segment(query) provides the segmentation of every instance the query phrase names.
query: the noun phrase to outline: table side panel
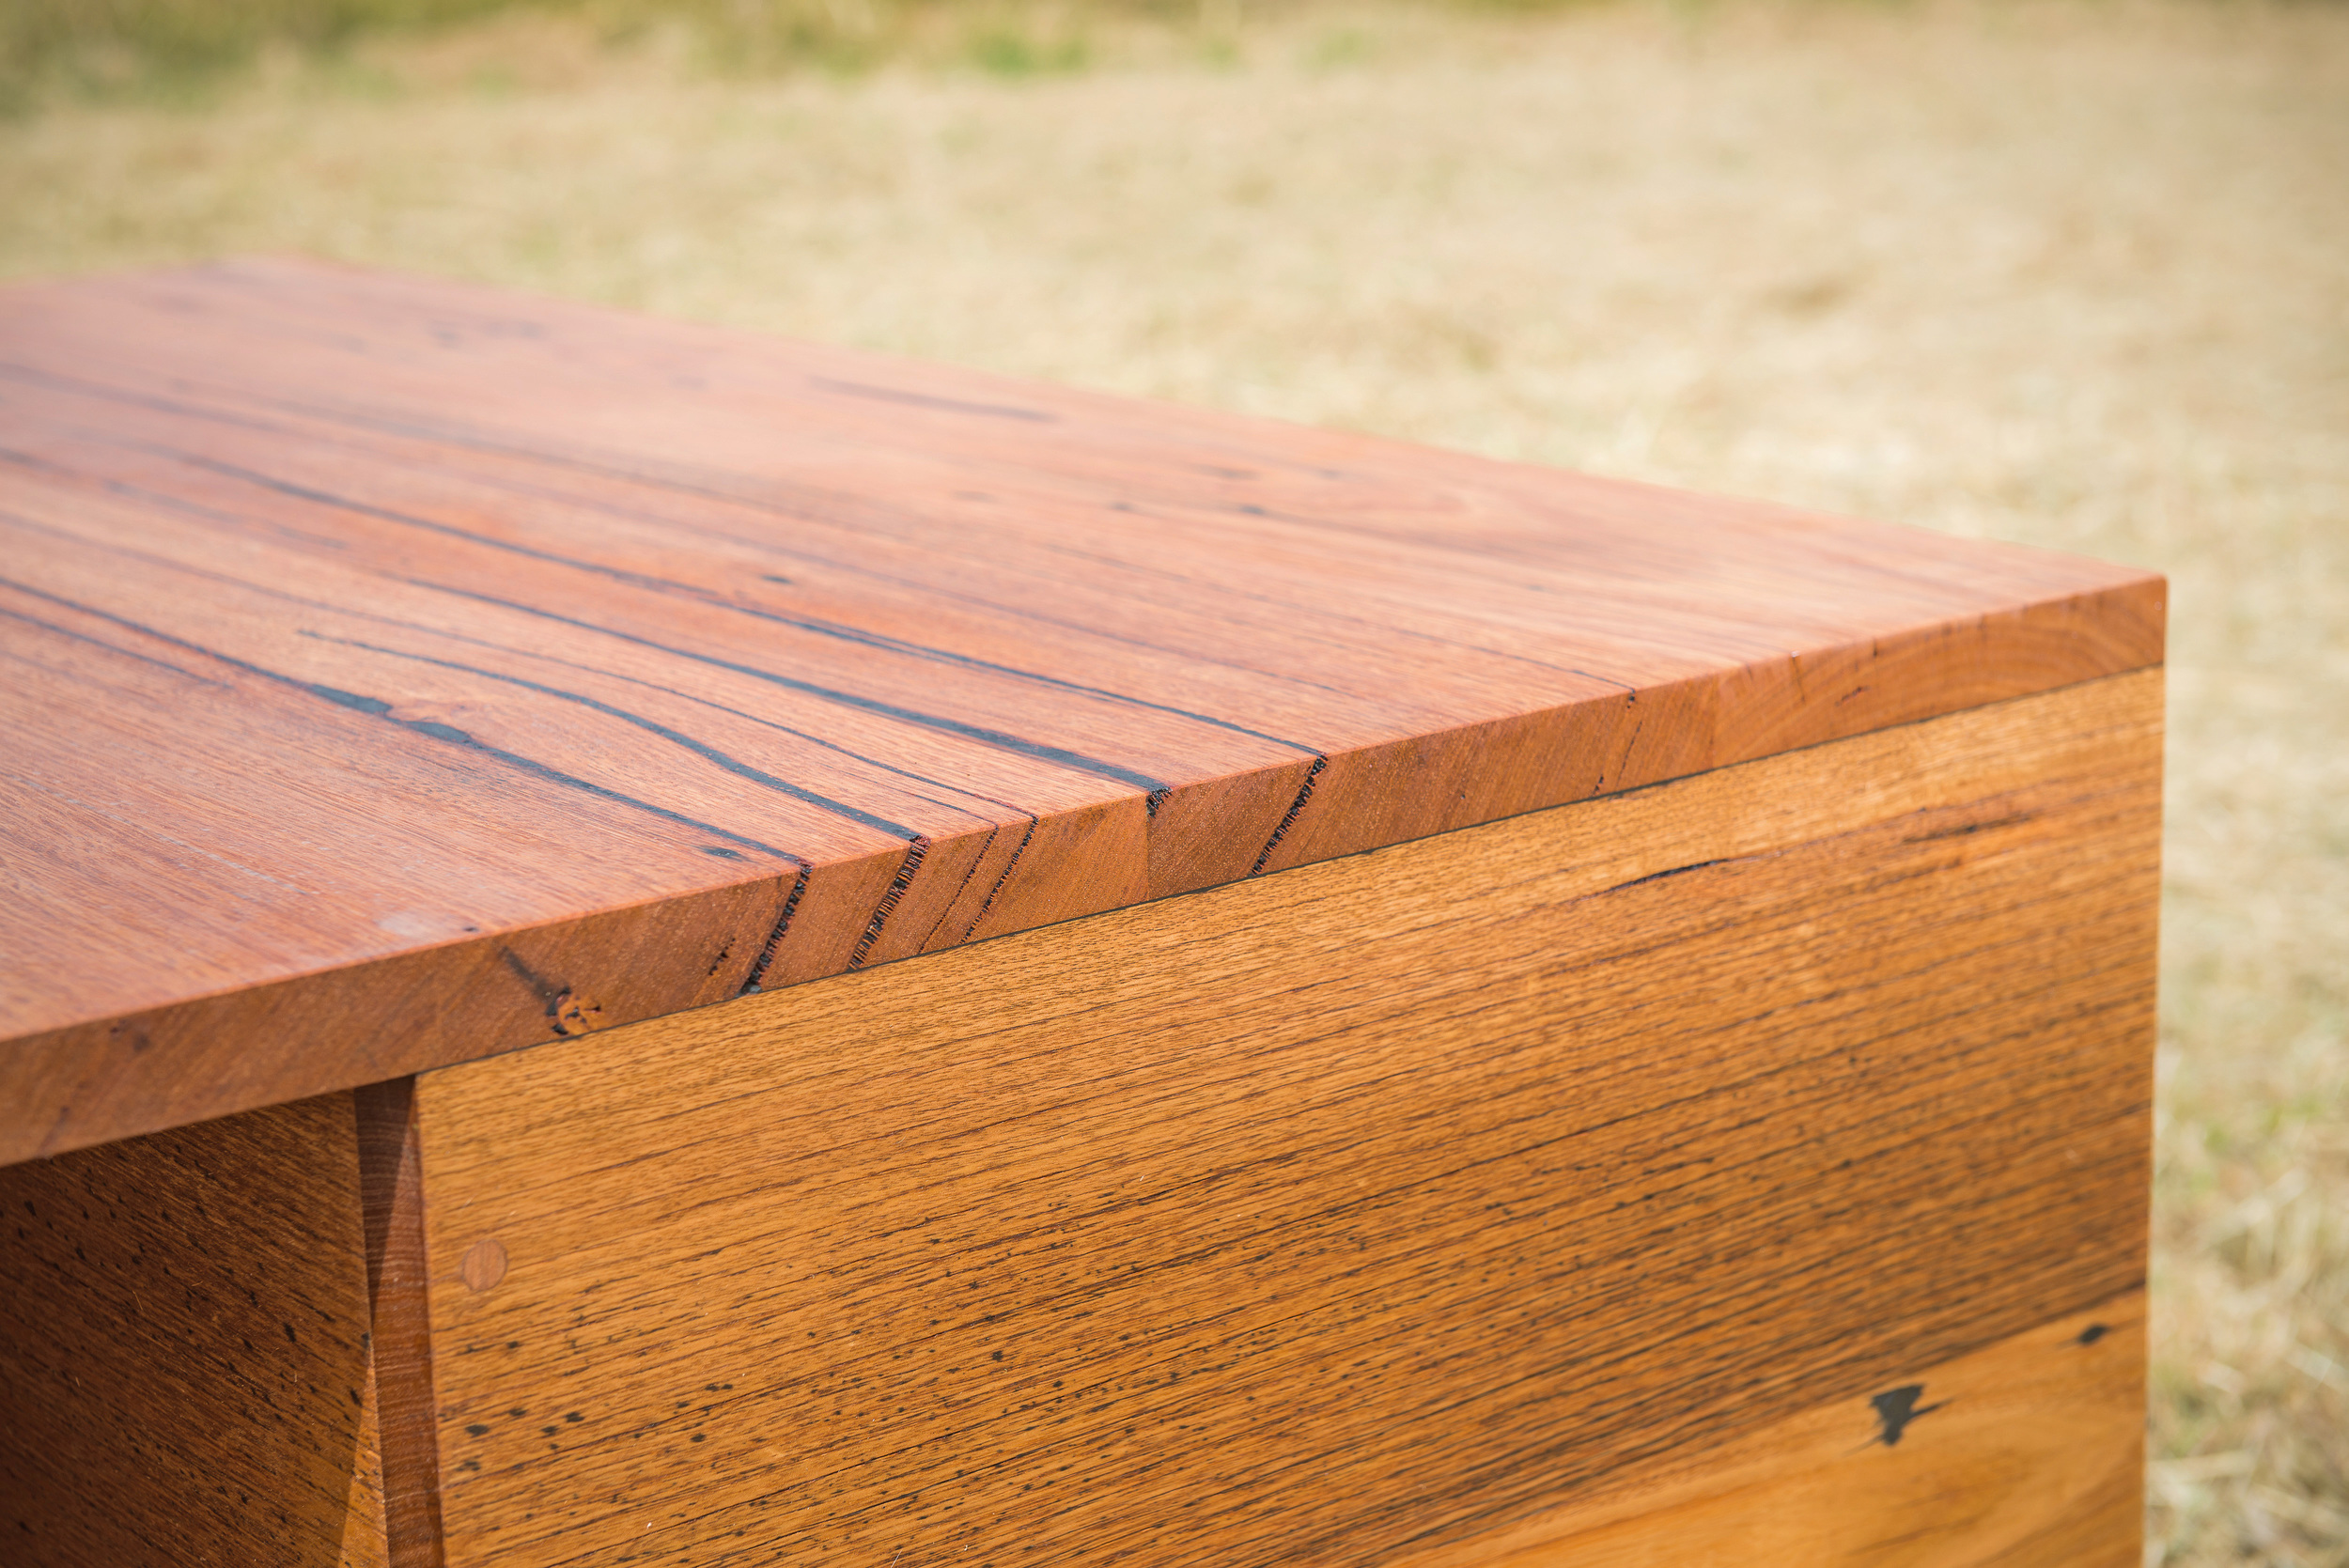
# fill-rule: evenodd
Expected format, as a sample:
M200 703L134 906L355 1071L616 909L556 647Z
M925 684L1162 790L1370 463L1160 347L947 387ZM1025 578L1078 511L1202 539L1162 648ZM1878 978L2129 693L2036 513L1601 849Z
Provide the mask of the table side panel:
M0 1561L53 1568L179 1568L189 1563L278 1564L288 1568L383 1568L385 1543L351 1097L326 1095L0 1170Z
M422 1077L418 1093L448 1563L838 1561L1359 1562L1507 1529L1625 1475L1757 1432L2140 1287L2144 1271L2159 811L2160 674L2143 671ZM496 1278L465 1264L493 1241Z

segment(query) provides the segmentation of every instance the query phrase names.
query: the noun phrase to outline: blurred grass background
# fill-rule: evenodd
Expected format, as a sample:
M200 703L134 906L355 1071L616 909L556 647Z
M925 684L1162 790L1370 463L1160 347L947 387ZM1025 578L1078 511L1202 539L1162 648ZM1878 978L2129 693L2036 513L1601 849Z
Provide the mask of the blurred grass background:
M271 249L454 273L609 303L2100 554L2172 574L2171 732L2157 1186L2149 1561L2349 1565L2349 7L2273 0L574 0L530 8L486 0L10 0L0 16L0 276L56 274Z
M1079 70L1090 62L1089 36L1105 26L1132 35L1136 23L1195 32L1210 55L1230 56L1243 0L10 0L0 10L0 109L17 112L59 96L197 99L262 58L296 50L330 59L359 45L443 32L465 23L515 15L560 25L606 46L640 44L649 37L690 50L699 65L738 73L809 68L853 73L890 64L955 62L1010 76ZM1550 4L1558 0L1481 0L1493 5Z

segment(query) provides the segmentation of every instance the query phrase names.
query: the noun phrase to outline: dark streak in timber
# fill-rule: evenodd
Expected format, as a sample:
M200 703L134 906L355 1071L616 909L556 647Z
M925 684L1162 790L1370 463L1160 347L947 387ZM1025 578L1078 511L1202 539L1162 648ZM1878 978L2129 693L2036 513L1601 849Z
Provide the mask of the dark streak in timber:
M894 637L843 623L763 610L686 583L679 590L711 607L923 660L1003 675L1017 679L1169 715L1310 753L1314 747L1189 708ZM658 511L616 505L603 499L491 474L467 474L468 481L496 490L552 501L565 506L691 532L817 563L828 568L974 604L989 612L1044 625L1061 626L1161 653L1172 651L1161 644L1053 617L837 557L778 546L773 540ZM666 491L799 520L794 511L748 499L722 496L623 473L614 476ZM491 448L502 454L569 468L552 457L522 449ZM762 572L759 580L792 586L794 579ZM1252 665L1208 660L1231 668L1263 675ZM385 462L402 461L387 454L371 454Z
M1631 734L1614 753L1615 757L1628 768L1628 763L1635 751L1646 721L1646 715L1641 715L1635 721ZM1592 793L1595 795L1607 793L1607 776L1603 766L1594 783ZM1631 691L1626 698L1626 709L1636 706L1637 691Z
M1317 778L1327 766L1328 759L1325 754L1316 754L1294 800L1279 822L1248 873L1251 877L1262 872L1277 846L1283 839L1307 804L1314 791Z
M615 671L601 669L542 652L519 650L491 641L372 612L315 599L296 594L142 553L137 558L149 561L163 567L226 584L332 614L378 623L429 637L456 642L498 652L526 657L660 692L771 729L894 775L952 791L1025 815L1025 809L1012 802L963 789L921 773L887 763L808 732L726 705ZM443 663L446 667L518 684L570 700L595 703L593 699L457 662L433 660L428 656L410 654L350 639L331 637L305 629L297 634L307 638L432 663ZM232 522L238 520L175 497L140 490L140 495L180 509ZM874 818L868 823L896 837L910 837L913 831L885 819ZM0 517L35 531L59 536L54 529L0 511ZM203 684L216 686L221 684L186 671L177 665L163 663L161 667L171 669ZM647 724L657 732L678 739L679 743L698 751L700 746L687 737L675 737L663 727ZM801 797L823 808L834 805L828 799L812 793ZM932 800L932 803L974 815L966 805ZM706 847L703 852L723 858L740 858L732 851ZM622 709L605 709L632 722L646 722ZM797 790L786 781L772 781L787 793ZM117 648L127 657L145 660L146 656ZM98 642L96 645L112 648L113 644ZM770 776L761 775L758 782L767 783ZM713 761L720 759L716 753L708 753ZM15 612L0 611L4 614L20 614ZM101 612L88 611L89 613L104 615ZM729 758L720 766L732 765ZM67 632L70 637L81 634ZM164 634L149 632L160 637Z
M33 470L65 483L89 486L107 495L136 499L188 516L202 518L244 532L257 527L255 520L206 505L165 491L155 490L117 478L89 474L14 451L0 448L0 460ZM275 522L262 526L281 537L299 540L327 550L344 550L345 542ZM15 513L6 513L7 520L17 525L72 540L78 536ZM238 582L241 581L168 561L164 564L216 581Z
M476 666L347 639L322 637L319 640L481 676L582 706L630 723L700 756L734 775L901 839L918 837L916 830L842 802L764 771L658 722L586 695Z
M847 967L850 970L861 969L889 918L899 903L924 861L930 845L929 839L917 835L912 838L901 866L880 899L873 915L851 955Z
M1916 844L1968 836L1977 833L2026 823L2033 819L2038 814L2025 811L1988 820L1949 827L1905 838L1902 843Z
M994 903L1037 831L1040 820L1038 816L1031 815L1023 836L962 935L961 940L967 942Z
M800 629L911 658L1007 675L1021 680L1174 716L1192 722L1301 751L1314 750L1302 743L1191 710L997 662L925 645L836 623L786 615L740 604L694 590L694 598L716 607ZM1042 619L1015 611L1003 611L1025 619Z
M326 505L337 506L600 575L654 592L674 591L713 607L926 660L993 672L1020 679L1168 714L1300 751L1313 751L1304 743L1182 707L831 623L784 615L743 605L696 586L563 556L439 522L355 503L236 467L156 446L165 455ZM471 448L593 473L788 517L798 514L754 497L677 483L597 464L583 464L530 447L463 437L433 428L295 405L296 411L343 424L383 429L407 437L452 441ZM127 401L192 419L214 419L247 428L284 434L282 427L48 373L0 365L27 379L70 386L91 396ZM1440 645L1468 648L1539 667L1579 675L1610 687L1631 690L1621 681L1534 659L1511 651L1407 629L1404 634ZM646 514L561 492L545 491L488 476L468 476L492 488L547 496L568 505L617 516L643 517ZM998 611L1057 625L1070 624L973 598ZM822 557L831 565L892 581L902 580ZM1243 596L1292 610L1296 605L1263 594ZM1116 640L1156 649L1157 644L1119 636ZM1186 574L1159 572L1176 581L1192 581ZM649 520L674 525L677 520L653 515ZM319 543L341 549L339 540L318 539ZM1305 684L1334 691L1340 689L1311 681ZM1081 628L1094 635L1106 635L1100 628ZM1060 551L1086 558L1085 551ZM379 453L379 460L398 461ZM1133 563L1115 563L1134 570Z
M433 520L374 505L162 444L124 441L91 432L91 439L151 453L299 499L601 576L646 591L673 593L714 608L917 659L997 673L1018 679L1157 711L1304 752L1313 748L1242 724L1188 709L827 621L784 614L742 604L703 587L549 551ZM129 395L93 383L1 365L26 377L66 385L96 398L125 401L192 420L210 420L267 433L286 434L285 427L163 398ZM546 495L568 505L611 515L636 517L642 514L585 498L521 487L487 476L468 476L475 482L504 490ZM324 547L342 549L344 542L297 530L284 532ZM93 477L28 457L23 460L62 475ZM184 500L101 480L157 501ZM248 519L214 512L221 520L250 527ZM378 460L397 464L397 458L373 453ZM550 460L524 448L518 455Z
M487 745L461 729L433 721L400 719L391 712L390 703L316 683L307 683L215 654L228 661L295 687L336 705L379 718L402 728L479 753L538 778L619 803L801 865L808 863L801 856L733 831L636 799L550 767L532 758Z
M117 442L120 445L143 450L288 497L399 525L421 529L552 565L567 567L650 591L673 590L694 595L689 584L581 560L342 496L233 464L151 442Z
M558 453L486 438L470 432L371 416L351 411L282 401L272 404L309 418L414 439L436 441L568 470L592 474L658 489L749 508L789 519L831 521L823 507L804 505L796 510L753 494L636 472L632 469L585 461ZM901 652L1005 675L1169 714L1301 751L1313 750L1305 744L1192 710L953 653L911 644L896 644ZM193 419L213 419L246 428L283 434L284 427L247 418L237 418L223 411L191 406L50 373L0 364L0 373L72 388L92 396L128 402ZM475 474L468 478L492 488L537 495L602 513L689 527L699 533L739 539L739 535L565 492L545 490L491 476ZM662 586L675 588L715 607L822 631L820 624L798 621L747 607L687 585L624 573L606 573L656 591ZM422 520L393 518L472 539L495 548L513 549L590 571L608 571L595 565L550 555ZM1003 613L1054 625L1075 625L997 604L990 600L959 594L952 595ZM908 580L828 557L812 556L827 565L883 581L904 582ZM1087 627L1081 630L1164 652L1158 644ZM1557 668L1499 648L1482 650L1547 668ZM1475 646L1412 631L1412 635L1449 645ZM1305 684L1334 691L1339 689L1310 681ZM378 459L397 462L398 458L378 453ZM320 539L319 543L341 548L339 541ZM1250 595L1269 603L1283 603L1259 595ZM1276 675L1237 664L1229 667ZM775 548L771 540L757 540L766 549ZM1610 686L1622 683L1593 676Z
M745 710L622 672L600 668L541 651L521 649L490 640L352 607L339 605L208 573L195 572L211 580L236 582L256 592L332 614L377 623L438 640L453 642L551 664L655 691L782 733L882 771L1020 813L1023 808L879 759L829 739ZM304 629L297 634L317 640L366 649L375 646L352 639L337 638ZM967 807L936 801L970 815ZM398 657L428 660L427 656L397 653Z
M747 995L761 991L763 979L788 930L791 921L809 882L809 868L803 864L799 870L778 917L751 969L739 994Z
M1923 1384L1900 1387L1873 1397L1870 1403L1880 1424L1879 1442L1888 1447L1897 1446L1908 1425L1923 1415L1944 1407L1946 1401L1920 1407L1916 1403L1923 1391Z
M581 1002L573 988L537 975L511 949L500 943L498 954L508 969L538 996L555 1035L569 1036L586 1032L597 1027L588 1015L600 1014L601 1008L591 1001Z
M536 973L524 961L508 947L499 944L498 953L503 963L527 986L534 992L546 1006L549 1016L553 1017L560 1000L568 993L568 988L549 981Z
M480 743L459 729L433 722L398 720L381 700L311 683L234 657L107 612L2 577L0 585L206 657L223 664L418 733L459 745L538 779L584 793L803 866L809 862L797 854L573 776L529 758Z
M221 683L194 674L179 665L148 657L21 612L0 608L0 615L36 627L58 636L174 673L205 686L219 687Z
M1642 876L1610 887L1605 892L1613 893L1629 888L1679 877L1714 866L1729 863L1728 859L1717 858Z
M1015 804L885 761L827 738L756 714L622 672L602 670L551 654L532 652L525 657L635 686L737 718L786 735L886 773L1018 812L1024 810ZM410 629L510 654L522 652L484 639L474 638L383 617L372 617ZM968 807L946 802L951 808L972 815ZM350 615L367 613L347 611Z
M1160 780L1114 764L999 731L977 726L804 681L755 667L688 650L521 603L424 580L402 578L414 586L496 606L745 675L826 701L952 735L1129 784L1145 792L1166 787Z
M997 674L1019 680L1158 712L1301 751L1314 750L1305 744L1197 711L907 640L827 619L781 613L745 604L697 585L609 567L599 563L559 555L428 520L393 513L325 496L321 503L432 530L595 574L656 592L671 592L716 609L919 660ZM532 489L488 478L474 480L499 489L547 496L567 505L616 516L639 517L643 514L559 492ZM674 526L676 520L655 515L649 520ZM789 582L768 576L767 581Z
M926 953L931 951L935 937L982 865L1001 831L1002 824L990 825L987 838L974 857L962 883L958 885L953 897L946 900L940 915L924 937L918 950ZM1034 820L1032 816L1029 831L1033 832Z

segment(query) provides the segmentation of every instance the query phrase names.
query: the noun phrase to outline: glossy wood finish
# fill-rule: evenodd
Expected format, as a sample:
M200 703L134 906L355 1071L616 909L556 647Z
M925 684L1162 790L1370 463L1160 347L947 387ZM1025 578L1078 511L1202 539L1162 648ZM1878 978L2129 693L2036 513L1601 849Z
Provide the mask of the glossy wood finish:
M2149 1152L2160 737L2159 673L2109 678L678 1017L424 1075L416 1088L446 1560L455 1568L614 1562L1361 1563L1455 1547L1458 1562L1612 1526L1556 1512L1669 1482L1880 1392L2142 1286ZM2094 1484L1974 1544L2131 1529L2136 1426L2107 1418L2142 1360L2104 1356L2085 1404L2047 1389ZM1926 1554L1968 1497L1995 1525L1999 1458L1976 1452L1909 1556L1865 1551L1883 1517L1795 1519L1771 1539L1854 1546L1806 1561L2059 1561ZM1851 1490L1809 1437L1735 1484L1831 1512ZM1639 1538L1710 1561L1735 1510L1701 1486ZM1973 1432L1968 1408L1920 1420Z
M262 262L0 291L0 802L10 827L0 851L0 1162L508 1050L2155 664L2164 613L2158 579L2067 558L598 312L453 285Z
M269 1564L293 1568L384 1568L384 1537L351 1098L340 1094L0 1170L0 1561L27 1568L182 1568L189 1564Z

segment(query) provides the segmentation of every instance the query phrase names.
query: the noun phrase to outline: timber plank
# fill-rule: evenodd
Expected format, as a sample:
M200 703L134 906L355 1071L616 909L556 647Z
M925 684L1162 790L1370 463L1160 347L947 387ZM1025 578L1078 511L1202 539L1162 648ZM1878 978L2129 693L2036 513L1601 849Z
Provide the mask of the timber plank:
M0 290L0 720L11 739L0 788L13 829L0 848L0 1162L409 1074L2151 666L2161 658L2160 580L2068 557L1673 492L412 279L273 260Z
M2141 1290L2022 1332L1951 1361L1901 1373L1887 1388L1862 1389L1682 1464L1648 1467L1584 1501L1504 1532L1395 1561L1391 1568L1681 1568L1689 1563L1733 1562L1763 1568L2135 1568L2140 1561L2146 1298Z
M186 1564L282 1564L288 1568L387 1568L351 1096L343 1094L286 1105L0 1170L0 1560L46 1568L180 1568Z
M2144 1280L2161 682L2150 672L2105 679L961 950L423 1076L416 1085L446 1562L1084 1561L1356 1563L1499 1541L1641 1540L1608 1499L1799 1430L1828 1389L1858 1398L2128 1296ZM2110 1528L2132 1507L2136 1426L2103 1419L2140 1358L2118 1339L2088 1405L2092 1506L2032 1505L2002 1540ZM1812 1498L1838 1495L1810 1437L1765 1480ZM1961 1472L1987 1518L2000 1497L1997 1455ZM1692 1540L1726 1518L1691 1482Z

